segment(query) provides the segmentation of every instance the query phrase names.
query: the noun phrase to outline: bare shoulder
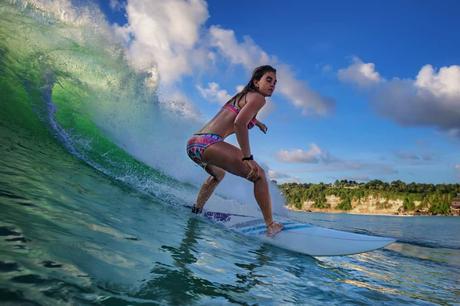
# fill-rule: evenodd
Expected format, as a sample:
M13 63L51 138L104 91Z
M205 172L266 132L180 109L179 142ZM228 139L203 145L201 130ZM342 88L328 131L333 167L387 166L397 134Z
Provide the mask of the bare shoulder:
M261 94L257 92L248 92L247 95L247 103L259 105L264 105L266 101L265 102L265 97Z

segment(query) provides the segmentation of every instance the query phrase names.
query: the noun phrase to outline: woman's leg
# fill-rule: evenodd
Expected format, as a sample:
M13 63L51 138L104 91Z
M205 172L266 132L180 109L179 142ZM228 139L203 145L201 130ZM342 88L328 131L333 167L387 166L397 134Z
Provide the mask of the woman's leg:
M205 170L211 175L207 179L203 184L198 194L197 199L195 206L198 210L199 213L217 186L224 177L225 175L225 171L217 166L211 165L206 165Z
M243 155L240 149L232 145L225 142L218 142L208 147L204 152L203 159L206 163L211 164L240 177L247 178L249 174L250 170L243 162L242 159ZM265 222L270 231L275 234L281 230L282 226L279 224L273 222L272 213L272 208L267 179L264 171L259 165L258 177L253 180L254 186L254 194L257 202L262 211Z

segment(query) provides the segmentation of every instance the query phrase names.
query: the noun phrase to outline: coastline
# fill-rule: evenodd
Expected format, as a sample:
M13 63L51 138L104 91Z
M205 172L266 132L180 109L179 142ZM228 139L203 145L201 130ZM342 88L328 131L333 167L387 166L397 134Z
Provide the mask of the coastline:
M359 215L376 216L380 216L403 217L407 217L430 216L459 216L453 214L445 215L425 213L412 213L414 214L406 213L399 213L377 212L372 212L368 211L368 212L345 211L333 209L321 209L315 208L303 209L299 209L291 205L286 205L286 208L291 211L309 213L314 213L337 214Z
M293 211L340 214L395 216L460 216L460 184L419 184L413 183L407 184L401 181L395 181L388 183L377 180L364 183L343 180L330 184L321 183L317 184L309 183L302 184L296 183L284 183L279 186L286 199L286 207Z

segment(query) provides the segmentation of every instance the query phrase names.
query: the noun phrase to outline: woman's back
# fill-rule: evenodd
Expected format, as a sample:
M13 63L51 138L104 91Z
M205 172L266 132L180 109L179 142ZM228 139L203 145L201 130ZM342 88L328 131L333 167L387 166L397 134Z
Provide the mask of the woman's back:
M258 93L252 92L248 92L246 93L238 94L227 102L220 110L198 133L210 133L217 134L225 138L235 132L234 127L235 118L239 113L242 108L246 105L248 97ZM252 128L254 124L251 121L247 128Z

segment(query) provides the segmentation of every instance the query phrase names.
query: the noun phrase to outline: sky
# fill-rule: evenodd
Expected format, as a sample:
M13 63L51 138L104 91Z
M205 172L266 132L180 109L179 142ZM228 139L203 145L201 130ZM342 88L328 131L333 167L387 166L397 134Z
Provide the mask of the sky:
M255 129L250 131L252 153L257 161L267 167L270 178L282 182L331 182L344 179L362 182L377 179L389 182L396 180L423 183L460 183L460 30L460 1L392 1L300 1L178 0L117 0L95 2L113 30L126 43L126 57L134 68L140 71L157 71L153 76L160 84L163 98L183 99L190 116L205 122L214 116L226 100L247 82L253 69L263 63L276 67L278 82L276 91L259 114L259 119L269 127L266 135ZM229 142L237 144L235 138L230 137Z

